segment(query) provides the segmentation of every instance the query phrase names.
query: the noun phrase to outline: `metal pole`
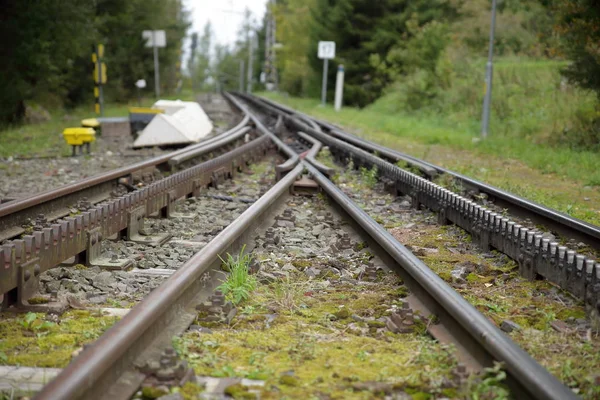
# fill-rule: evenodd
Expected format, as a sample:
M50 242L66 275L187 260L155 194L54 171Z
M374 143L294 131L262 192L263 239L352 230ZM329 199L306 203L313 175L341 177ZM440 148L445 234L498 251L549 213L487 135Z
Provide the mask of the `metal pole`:
M244 91L244 61L242 60L240 60L239 82L239 91L242 92Z
M155 80L155 93L157 100L160 96L160 88L159 67L158 52L158 48L156 45L156 32L157 31L153 30L153 42L154 58Z
M103 95L102 73L102 64L100 55L99 44L96 48L97 60L98 79L99 101L99 114L102 118L103 114L103 110L104 106Z
M336 78L335 95L334 103L334 107L336 111L340 111L342 104L343 93L344 75L344 65L338 65L338 69Z
M486 65L485 88L485 93L483 105L481 136L485 139L488 135L489 128L490 112L492 91L493 69L493 50L495 29L496 13L496 7L497 1L493 0L490 31L489 49L488 60Z
M322 105L326 104L327 84L328 63L328 59L324 59L323 72L322 88L321 101Z
M247 93L252 93L253 77L253 65L254 47L255 49L254 43L257 38L256 36L251 36L253 37L249 39L248 47L249 46L248 62L247 75Z

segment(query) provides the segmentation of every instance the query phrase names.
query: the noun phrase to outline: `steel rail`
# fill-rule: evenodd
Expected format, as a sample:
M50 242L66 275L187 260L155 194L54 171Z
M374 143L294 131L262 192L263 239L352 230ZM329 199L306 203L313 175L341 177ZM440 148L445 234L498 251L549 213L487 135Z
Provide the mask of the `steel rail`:
M204 187L210 184L214 185L227 176L231 176L245 163L260 153L264 153L271 144L269 138L264 135L232 151L177 173L123 196L98 205L74 217L68 217L50 227L8 242L0 246L0 294L4 294L3 307L15 305L21 307L33 307L26 302L36 292L38 276L43 272L78 254L85 254L87 258L94 254L98 254L101 239L124 232L129 239L136 235L143 218L158 212L166 216L173 210L176 200L191 194L196 194Z
M332 177L335 173L335 169L326 166L317 160L316 161L316 157L321 149L323 145L319 141L304 133L299 131L295 133L303 140L311 144L312 146L305 156L304 159L305 159L327 177Z
M466 348L485 365L490 365L493 359L503 362L509 378L508 383L513 393L520 398L565 400L578 398L572 391L560 382L496 327L482 314L455 291L425 264L401 244L388 232L357 205L333 183L311 165L307 165L308 171L329 197L351 217L370 238L370 243L381 247L398 266L396 270L404 279L409 288L440 320L442 324L450 329L453 337Z
M325 122L320 121L304 113L297 111L265 98L242 93L234 92L236 96L242 97L257 104L261 104L261 106L276 114L284 113L289 117L301 119L313 129L320 131L323 125L329 133L331 125ZM419 169L422 173L431 178L437 177L438 172L434 167L423 161L413 157L399 155L400 159L412 167Z
M596 250L600 250L600 226L594 225L548 207L539 204L473 178L468 177L445 168L401 152L396 150L390 149L347 132L332 124L301 113L265 98L254 96L258 99L289 114L296 114L301 116L305 119L310 119L322 127L331 135L355 145L370 152L378 154L395 162L400 161L420 163L440 174L450 175L466 188L473 188L479 192L484 193L500 207L507 208L515 215L525 218L530 218L536 223L546 226L562 236L582 241ZM429 178L434 177L423 170Z
M224 93L224 96L239 109L249 116L254 123L258 131L271 139L278 149L280 151L288 156L288 160L283 164L276 166L276 174L278 180L286 173L293 169L298 163L300 159L298 155L280 139L269 130L265 126L249 109L246 105L241 102L229 93Z
M203 146L175 155L169 159L168 163L173 169L185 162L211 152L233 142L251 132L253 128L246 126L233 132L226 137L211 143L207 143Z
M36 399L89 399L106 398L113 399L128 398L144 378L133 371L135 362L140 358L138 352L152 346L165 346L176 331L171 330L165 335L167 325L193 307L199 299L201 275L221 264L217 256L234 248L238 249L245 240L253 237L253 228L259 226L268 209L274 207L305 167L343 212L351 216L358 227L368 234L373 245L385 251L389 260L393 260L402 270L397 269L411 289L445 323L451 326L453 336L463 342L481 362L488 364L494 359L506 361L510 387L523 398L546 399L570 399L576 397L570 390L562 385L496 328L421 262L374 221L313 166L302 163L295 168L204 248L191 259L166 282L150 294L127 315L80 355L55 379L46 386ZM187 315L184 319L189 324L193 316ZM123 385L114 385L117 380Z
M29 219L35 219L38 214L46 214L50 220L61 217L68 214L67 209L84 197L93 202L97 202L105 200L110 192L117 184L120 178L128 177L137 172L163 165L167 166L170 159L194 150L201 153L201 149L212 146L216 143L226 143L226 139L234 135L248 124L249 118L246 114L236 126L208 140L176 151L103 173L69 184L0 205L0 241L5 240L23 233L25 231L20 227Z
M288 115L283 115L287 122L297 130L302 130L328 145L341 163L351 158L356 166L377 167L379 175L389 183L387 187L397 193L406 194L412 197L414 206L424 205L438 214L439 222L443 224L451 222L463 228L473 236L473 240L486 250L492 247L507 255L518 263L521 274L527 278L534 279L539 276L543 277L585 301L586 308L600 312L600 263L550 239L543 232L525 227L518 223L423 178L386 161L370 152L331 135L314 129L300 120Z
M279 204L305 166L298 165L219 234L205 247L197 253L163 284L153 291L124 317L99 338L94 344L71 362L54 380L47 384L35 398L39 400L110 399L127 399L141 382L140 376L128 385L129 390L122 393L110 389L115 387L114 383L127 371L134 369L134 364L138 357L138 351L154 344L170 320L186 310L193 310L200 300L196 294L201 291L201 278L207 271L218 268L220 264L219 255L241 248L242 244L253 237L253 230L266 221L260 217ZM161 341L165 345L169 343L172 331ZM131 379L130 373L126 377Z

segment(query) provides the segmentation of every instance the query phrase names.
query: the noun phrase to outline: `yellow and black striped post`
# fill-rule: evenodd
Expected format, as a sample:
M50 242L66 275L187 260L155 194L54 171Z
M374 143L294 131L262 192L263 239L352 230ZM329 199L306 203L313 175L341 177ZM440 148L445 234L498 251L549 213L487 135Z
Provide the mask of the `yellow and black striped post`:
M107 82L106 65L103 61L104 51L104 47L101 43L96 46L92 46L93 77L94 83L95 110L96 114L103 116L103 108L104 104L103 93L103 85Z

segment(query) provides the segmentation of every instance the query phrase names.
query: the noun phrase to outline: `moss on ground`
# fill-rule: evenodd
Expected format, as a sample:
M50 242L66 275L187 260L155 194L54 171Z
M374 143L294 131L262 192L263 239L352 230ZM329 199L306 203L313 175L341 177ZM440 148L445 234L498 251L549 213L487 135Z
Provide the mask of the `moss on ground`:
M451 372L457 363L452 347L441 345L425 334L425 329L406 334L393 334L385 329L385 324L372 319L389 315L389 309L400 300L401 282L390 274L374 285L352 285L333 282L325 289L304 277L304 273L296 273L293 278L260 285L252 297L241 306L242 310L230 326L211 324L214 333L198 335L191 332L176 340L178 350L191 364L199 376L233 376L267 380L261 398L270 399L329 396L333 399L357 398L362 399L380 397L373 382L384 383L389 390L427 394L440 393L449 388L442 387L453 379ZM298 265L308 265L311 260L299 260Z
M598 398L600 388L593 382L600 373L600 344L597 333L590 332L591 337L581 336L576 330L576 320L585 318L585 311L582 304L573 299L569 295L546 281L529 281L519 276L516 264L506 256L496 252L484 255L468 240L465 232L454 226L423 225L415 229L398 228L390 230L394 236L402 239L402 243L413 248L426 248L418 256L443 279L453 285L460 294L498 326L505 320L510 320L518 324L523 329L513 331L509 335L539 362L564 383L579 390L579 394L588 399ZM557 332L550 324L556 320L566 321L570 328L568 333ZM459 283L452 275L452 271L463 266L468 272L463 283Z
M0 363L7 365L17 365L35 367L51 367L60 368L64 367L70 362L73 352L85 344L93 341L117 321L117 317L109 317L96 314L83 310L73 310L62 315L57 323L44 320L46 314L36 314L30 313L23 315L3 313L0 322Z

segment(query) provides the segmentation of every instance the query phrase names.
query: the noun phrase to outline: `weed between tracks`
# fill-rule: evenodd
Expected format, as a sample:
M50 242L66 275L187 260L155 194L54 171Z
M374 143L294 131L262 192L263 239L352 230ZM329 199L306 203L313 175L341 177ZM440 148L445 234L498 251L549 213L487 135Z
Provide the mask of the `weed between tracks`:
M371 216L390 231L396 239L409 248L442 278L450 284L466 299L498 326L505 321L515 322L519 326L508 335L565 384L587 399L596 399L600 394L600 347L598 331L588 321L582 304L546 281L528 281L519 276L516 264L507 257L495 251L484 255L471 241L470 235L456 226L437 226L434 215L427 211L415 211L407 207L403 209L396 207L375 207L367 199L377 198L377 192L356 182L360 173L352 172L339 179L340 186L349 188L355 193L358 188L361 195L356 199ZM319 161L326 162L329 157L323 153Z
M198 375L221 377L239 377L267 381L260 398L268 399L314 397L328 396L340 399L381 397L384 393L403 392L419 399L428 399L433 392L454 399L463 388L445 387L452 379L451 371L456 365L453 348L439 344L424 334L424 329L401 336L385 331L381 322L357 322L354 318L372 317L377 318L388 314L387 310L404 294L395 278L387 276L375 285L365 287L346 284L331 284L325 289L316 281L307 279L302 272L272 282L259 284L252 296L240 304L241 313L230 325L210 324L213 334L188 333L176 340L178 350L191 364ZM315 266L312 260L297 260L298 263L306 262Z
M228 253L226 261L221 258L224 268L229 274L227 278L219 287L225 296L235 305L239 304L242 301L248 299L252 291L256 290L257 282L256 277L250 275L249 270L250 264L252 260L252 255L245 253L245 244L240 251L239 256L235 257Z
M237 305L238 313L230 322L209 321L202 312L196 322L205 328L200 331L191 331L174 340L176 349L192 366L198 376L233 377L264 381L264 386L257 389L262 399L303 398L336 399L368 399L395 396L408 399L463 398L506 398L507 392L503 384L504 374L499 366L462 380L456 377L457 360L453 346L440 344L426 333L427 326L435 321L416 315L414 328L407 333L393 333L386 328L385 318L400 307L409 291L395 274L379 271L375 278L364 279L365 266L373 256L364 242L355 242L351 256L330 253L308 257L303 255L303 248L316 245L293 240L299 229L309 232L320 223L309 217L325 209L326 201L324 195L294 203L294 213L298 218L294 229L281 231L282 242L268 252L260 246L252 252L254 259L261 265L256 290ZM256 398L244 385L234 385L225 392L236 398ZM349 185L367 186L358 173L354 176L344 173L339 178L349 191ZM345 279L331 270L332 265L353 275ZM361 193L360 201L365 201L372 191Z

